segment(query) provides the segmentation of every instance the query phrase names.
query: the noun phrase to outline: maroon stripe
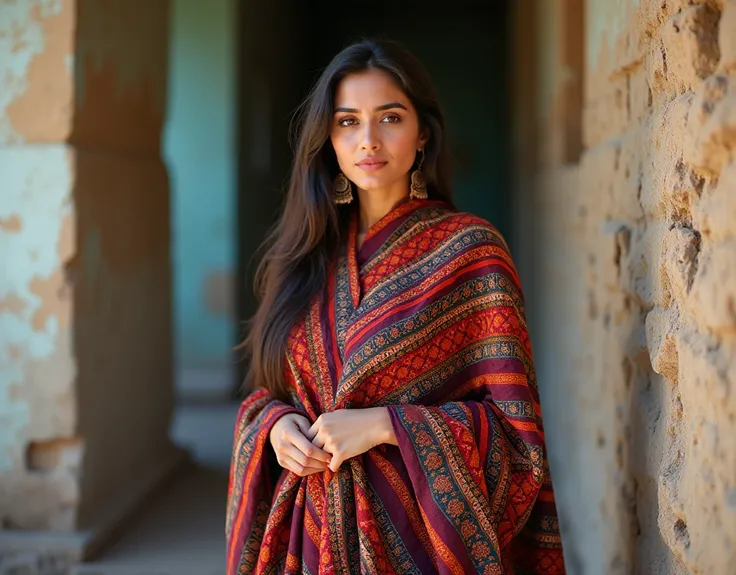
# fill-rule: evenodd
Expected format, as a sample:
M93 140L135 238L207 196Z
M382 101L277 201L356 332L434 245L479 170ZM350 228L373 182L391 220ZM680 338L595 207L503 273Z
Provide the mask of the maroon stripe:
M432 487L428 485L426 475L417 458L413 442L414 438L409 436L402 423L400 413L407 409L417 411L415 407L389 407L389 411L401 454L410 476L414 479L413 483L418 500L424 504L424 511L433 529L447 547L451 550L462 567L464 573L475 573L475 568L466 550L464 541L461 535L442 512L431 504L434 500ZM441 557L437 556L437 561L441 562ZM446 570L450 569L451 565L446 565Z
M396 219L388 224L375 234L367 238L358 251L357 256L358 266L362 266L374 256L392 234L407 220L411 213Z
M374 233L369 234L357 254L357 261L361 266L371 259L385 243L387 239L413 215L415 214L417 210L411 210L384 225ZM450 208L444 202L432 200L417 203L417 209L421 209L436 206L444 206ZM408 199L397 204L396 208L410 201Z
M534 514L539 517L557 517L557 512L555 503L547 501L542 501L538 499L535 505Z
M349 356L367 341L382 330L393 326L403 318L408 318L422 310L432 303L440 300L457 289L461 283L486 276L489 272L484 268L472 270L465 273L461 281L450 282L433 294L431 298L427 298L427 292L431 291L439 284L443 283L447 278L437 281L418 293L415 297L402 303L403 309L399 312L393 312L389 307L387 312L373 323L373 328L359 338L353 337L346 343L345 358Z
M511 358L488 358L472 364L463 369L450 378L442 385L426 395L426 401L430 403L436 403L441 401L465 383L477 377L495 374L525 373L524 366L519 360ZM512 399L519 399L519 386L503 384L495 384L488 386L484 386L475 391L469 393L461 399L466 400L485 400L489 394L492 398L501 400Z
M306 526L304 529L302 547L302 558L310 573L319 573L320 557L320 553L319 549L314 543L306 532ZM306 508L305 513L309 513L316 526L321 529L321 518L319 518L315 510L310 497L306 497Z
M303 549L304 514L305 510L304 507L294 504L290 516L287 521L291 523L290 528L288 546L288 553L301 558ZM294 496L297 496L298 490L305 489L306 480L302 479L301 484Z
M334 323L335 319L334 310L334 290L336 278L333 272L329 277L328 281L329 287L327 291L327 297L322 297L319 315L325 353L327 361L331 382L333 398L336 392L336 387L339 380L339 374L342 369L342 365L340 361L339 350L336 348L334 336L336 332Z
M431 573L435 571L434 565L412 524L401 500L382 472L370 457L364 458L366 476L370 484L376 492L383 505L383 509L389 516L414 562L420 569L421 573ZM400 477L407 491L411 496L412 500L416 503L416 498L399 449L393 446L388 446L382 454L389 462ZM416 511L419 514L418 507Z

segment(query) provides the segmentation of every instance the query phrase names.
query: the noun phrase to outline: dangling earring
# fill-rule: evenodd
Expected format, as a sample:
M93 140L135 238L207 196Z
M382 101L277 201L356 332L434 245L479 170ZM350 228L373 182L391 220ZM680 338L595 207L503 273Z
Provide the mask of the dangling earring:
M336 204L348 204L353 201L352 186L347 177L341 172L337 176L334 182L334 200Z
M410 196L413 199L426 199L428 198L426 182L424 176L421 171L424 159L424 151L422 147L419 151L421 155L417 168L411 175Z

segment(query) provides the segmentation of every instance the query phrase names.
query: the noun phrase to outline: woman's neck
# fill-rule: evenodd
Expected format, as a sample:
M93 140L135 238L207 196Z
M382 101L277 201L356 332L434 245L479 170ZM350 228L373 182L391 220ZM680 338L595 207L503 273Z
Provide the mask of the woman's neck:
M364 234L375 224L385 216L398 204L409 197L408 189L408 185L392 190L373 190L369 192L358 189L359 200L359 221L358 234Z

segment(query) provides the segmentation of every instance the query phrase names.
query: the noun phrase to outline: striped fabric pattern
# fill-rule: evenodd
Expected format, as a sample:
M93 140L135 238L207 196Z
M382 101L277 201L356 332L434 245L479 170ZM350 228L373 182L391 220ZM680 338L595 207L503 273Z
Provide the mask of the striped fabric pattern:
M491 224L477 217L459 212L436 200L405 200L371 228L360 249L356 249L357 217L352 218L345 248L335 263L329 283L291 332L286 363L292 397L288 404L274 399L262 388L243 401L236 426L227 511L228 574L259 573L397 573L561 574L565 572L555 504L546 460L541 411L520 283L505 240ZM298 412L313 422L322 412L387 406L399 446L382 445L344 463L336 474L329 471L303 478L278 468L267 437L273 424L283 413Z

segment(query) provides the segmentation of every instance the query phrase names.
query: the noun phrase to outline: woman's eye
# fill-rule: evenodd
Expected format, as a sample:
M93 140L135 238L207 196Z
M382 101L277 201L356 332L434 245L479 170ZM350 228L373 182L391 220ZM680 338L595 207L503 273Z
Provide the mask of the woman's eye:
M402 119L397 115L388 115L382 119L382 122L387 123L396 123L400 121Z
M343 127L347 127L355 125L356 121L354 118L344 118L340 120L339 119L338 125Z

